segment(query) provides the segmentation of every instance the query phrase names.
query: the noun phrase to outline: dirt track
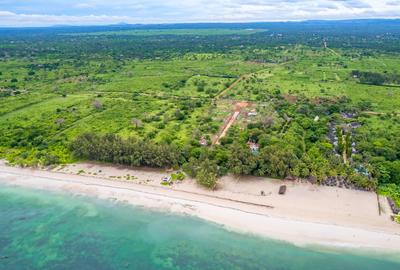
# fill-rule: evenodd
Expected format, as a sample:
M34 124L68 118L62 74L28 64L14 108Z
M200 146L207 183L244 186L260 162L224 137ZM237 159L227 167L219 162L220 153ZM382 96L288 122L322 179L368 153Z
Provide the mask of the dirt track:
M220 132L216 138L213 143L213 145L217 145L220 144L220 139L224 137L229 129L233 124L236 120L237 118L240 114L243 108L247 107L250 104L247 102L237 102L235 106L236 106L235 110L225 122L220 131Z
M215 98L218 99L234 88L234 87L244 79L246 79L248 75L243 75L241 76L227 88L218 94Z

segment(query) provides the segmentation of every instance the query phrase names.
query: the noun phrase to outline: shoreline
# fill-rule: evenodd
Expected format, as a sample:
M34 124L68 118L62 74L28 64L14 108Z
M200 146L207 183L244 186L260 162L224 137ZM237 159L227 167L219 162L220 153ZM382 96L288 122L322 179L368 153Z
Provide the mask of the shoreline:
M153 170L138 170L109 166L102 164L75 164L53 170L54 171L11 167L0 163L0 184L75 194L122 202L151 209L193 216L221 225L229 230L287 242L300 246L316 245L331 248L347 248L353 250L367 250L399 254L400 246L400 225L390 221L389 212L380 217L377 213L370 213L374 206L372 201L375 193L360 192L347 190L339 191L333 188L319 188L315 191L309 184L295 183L289 187L290 195L280 196L268 193L267 198L255 195L254 186L258 187L263 184L263 188L276 187L280 182L255 179L246 183L239 182L231 177L223 178L223 188L218 191L208 191L196 186L191 179L186 180L181 184L171 187L164 187L159 184L160 176L168 175L168 172ZM318 197L337 197L338 208L326 213L321 205L310 206L320 200L323 205L323 200ZM114 174L117 169L126 175L126 171L138 176L132 181L110 180L110 173ZM100 171L105 175L78 175L73 171L73 167L81 171L81 167ZM350 196L366 200L353 205L346 200ZM360 216L368 215L362 221L356 212L367 208ZM383 211L388 211L383 197L379 202L384 205ZM348 213L341 213L345 207L349 208ZM338 217L330 216L338 210ZM310 198L310 194L315 194L316 198ZM303 199L297 193L304 194ZM108 173L108 177L103 177Z

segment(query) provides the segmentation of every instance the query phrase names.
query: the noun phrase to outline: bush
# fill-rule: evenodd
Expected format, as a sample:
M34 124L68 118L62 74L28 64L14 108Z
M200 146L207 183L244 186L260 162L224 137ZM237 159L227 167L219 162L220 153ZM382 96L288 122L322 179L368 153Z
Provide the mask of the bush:
M177 180L181 181L185 179L185 175L181 172L180 171L175 175L177 176Z
M200 185L209 189L215 189L217 184L217 174L214 172L210 170L208 170L208 168L204 166L202 166L199 171L198 171L196 176L197 182Z
M218 168L214 161L210 160L207 158L200 159L190 158L189 162L185 164L183 167L186 173L191 177L195 178L198 184L209 189L215 189L217 184L218 178Z
M398 207L400 207L400 186L395 184L385 184L387 185L383 185L378 188L378 193L384 196L386 196L391 198L394 200Z

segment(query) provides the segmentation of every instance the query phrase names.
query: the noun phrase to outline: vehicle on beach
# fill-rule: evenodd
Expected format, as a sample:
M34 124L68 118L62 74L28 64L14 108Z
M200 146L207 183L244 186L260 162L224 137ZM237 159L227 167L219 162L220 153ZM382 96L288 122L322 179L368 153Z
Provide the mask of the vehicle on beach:
M170 185L171 183L172 185L172 180L171 176L164 176L166 177L162 177L161 181L162 181L161 183L165 185L166 184Z

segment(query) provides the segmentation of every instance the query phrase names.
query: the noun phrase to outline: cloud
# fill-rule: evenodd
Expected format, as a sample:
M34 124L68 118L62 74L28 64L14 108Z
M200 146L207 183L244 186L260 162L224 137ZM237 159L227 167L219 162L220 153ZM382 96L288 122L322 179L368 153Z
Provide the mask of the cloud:
M392 1L388 1L386 4L390 6L400 6L400 0L396 0Z
M95 6L89 3L79 3L75 5L75 7L80 8L94 8Z
M124 21L130 21L133 19L131 17L123 16L94 15L80 16L72 16L52 15L30 14L16 14L11 12L5 11L0 11L0 25L5 26L36 26L55 25L59 24L78 25L95 25L110 24L119 22Z
M13 0L0 0L0 26L37 26L59 24L86 25L93 24L106 24L122 22L133 23L161 23L184 22L230 22L253 21L278 21L316 19L335 19L400 17L400 0L216 0L212 1L206 0L115 0L111 1L107 0L55 0L51 1L45 0L17 1Z
M371 6L368 2L359 0L340 0L337 2L342 2L343 5L348 8L354 9L367 8L371 8Z

